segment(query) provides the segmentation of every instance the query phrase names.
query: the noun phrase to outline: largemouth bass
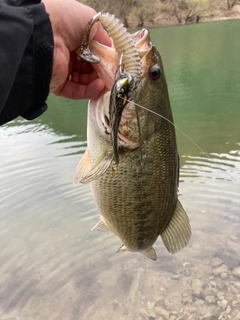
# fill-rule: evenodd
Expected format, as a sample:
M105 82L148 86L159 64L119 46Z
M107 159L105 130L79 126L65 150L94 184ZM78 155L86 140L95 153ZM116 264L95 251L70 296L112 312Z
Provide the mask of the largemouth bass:
M149 258L155 260L157 256L153 246L160 235L169 253L175 253L187 245L191 234L189 219L178 198L179 170L179 159L173 122L166 80L160 55L156 48L151 42L148 30L144 29L130 35L123 27L119 21L117 31L109 33L113 40L113 48L108 48L94 41L89 46L88 39L91 26L95 23L90 23L87 29L84 44L77 52L84 57L84 51L87 46L87 55L86 60L92 62L98 74L106 83L106 91L97 99L89 101L88 110L87 149L78 166L74 178L74 183L90 183L97 208L101 215L98 223L92 230L111 231L121 239L122 243L119 251L141 252ZM110 124L111 107L114 102L114 92L116 92L116 101L122 88L123 104L117 127L117 160L116 156L116 143L113 147L113 133ZM130 89L129 99L124 98L124 86L128 87L130 81L127 77L121 77L124 71L136 81ZM117 20L111 15L102 16L109 22L109 16L115 24ZM125 43L123 48L119 48L119 39ZM153 113L139 107L140 105L150 109ZM127 54L130 46L133 53ZM95 61L91 60L93 51ZM97 20L101 21L98 14Z

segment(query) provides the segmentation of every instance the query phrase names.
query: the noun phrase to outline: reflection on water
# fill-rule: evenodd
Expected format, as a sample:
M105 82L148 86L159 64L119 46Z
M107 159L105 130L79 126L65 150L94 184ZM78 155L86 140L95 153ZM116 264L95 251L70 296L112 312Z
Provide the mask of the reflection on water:
M238 32L240 21L232 21L152 30L153 41L162 53L169 85L175 123L210 155L203 154L178 131L178 142L181 161L180 198L191 220L193 236L188 247L174 255L169 254L159 239L155 246L159 258L155 263L138 253L115 253L121 244L117 236L89 231L99 218L88 185L77 187L72 186L72 177L78 161L86 147L86 102L70 102L59 98L49 97L50 110L40 118L32 122L19 119L0 128L1 165L0 240L0 319L38 320L43 319L82 320L121 319L157 320L240 319L240 196L240 141L239 126L240 110L239 106L240 96L239 84L240 72L238 66L240 47Z

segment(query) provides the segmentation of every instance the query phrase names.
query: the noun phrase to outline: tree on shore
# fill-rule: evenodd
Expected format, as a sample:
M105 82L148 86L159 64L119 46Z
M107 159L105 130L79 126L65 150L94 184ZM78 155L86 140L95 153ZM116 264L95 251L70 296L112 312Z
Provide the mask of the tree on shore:
M160 7L159 1L153 0L147 0L149 1L143 0L142 0L135 1L135 2L131 12L131 16L137 20L137 27L142 28L147 23L145 22L150 22L153 26L154 24L154 20L157 12L159 11Z
M127 29L131 26L129 22L130 16L135 22L134 27L142 27L145 25L146 21L150 21L153 26L156 12L159 7L159 0L120 0L116 1L108 0L101 0L101 2L98 0L85 0L84 3L94 8L97 12L101 11L102 12L109 12L113 14L117 17L121 19Z
M204 19L210 18L227 15L225 16L230 17L229 11L231 11L235 5L240 5L240 0L120 0L116 1L110 0L78 0L94 8L98 12L109 12L113 14L122 21L126 28L141 28L147 26L154 26L154 22L159 21L165 21L167 25L179 23L180 24L197 23Z
M189 23L198 23L202 17L205 13L209 5L209 1L207 0L166 0L164 1L166 6L172 13L180 24Z
M228 10L231 10L236 4L240 4L240 1L238 0L227 0L227 6Z
M102 1L96 0L85 0L84 3L90 6L96 10L98 12L109 12L113 14L117 17L121 19L124 24L125 28L129 28L129 23L128 21L129 13L131 13L133 8L136 4L138 1L134 0L120 0L116 1L108 0L100 0Z

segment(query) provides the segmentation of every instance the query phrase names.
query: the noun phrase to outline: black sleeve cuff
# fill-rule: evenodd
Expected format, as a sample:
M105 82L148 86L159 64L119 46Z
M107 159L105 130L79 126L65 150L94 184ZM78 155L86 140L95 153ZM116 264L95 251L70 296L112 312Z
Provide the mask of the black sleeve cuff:
M48 13L46 12L44 4L39 0L32 1L26 0L6 0L3 2L0 0L0 16L2 21L0 21L0 35L2 40L3 56L6 62L0 60L0 70L3 77L0 81L1 92L5 92L0 99L0 124L6 123L20 115L29 120L31 120L42 114L47 108L46 101L49 91L52 74L54 47L53 37L51 24ZM6 30L6 24L9 20L9 28Z
M53 37L51 25L48 14L46 13L45 8L42 3L38 5L33 6L29 9L34 21L34 31L32 36L33 56L33 72L32 101L32 106L30 106L28 110L21 114L25 118L28 120L31 120L39 116L47 110L47 105L45 102L49 93L50 82L52 77L53 57L54 50L53 41Z

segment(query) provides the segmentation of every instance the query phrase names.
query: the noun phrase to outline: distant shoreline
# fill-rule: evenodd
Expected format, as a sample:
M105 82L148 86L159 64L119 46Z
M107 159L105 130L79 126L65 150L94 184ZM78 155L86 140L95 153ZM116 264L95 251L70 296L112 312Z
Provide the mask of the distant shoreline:
M174 16L170 16L165 14L161 12L160 14L156 16L153 22L149 22L145 21L144 26L146 28L156 28L163 27L176 26L180 26L192 24L199 24L209 22L221 21L226 20L233 20L240 19L240 5L236 5L232 10L218 10L217 12L213 12L209 13L209 15L201 17L200 18L199 22L195 23L188 23L184 24L178 23L177 18ZM142 27L138 27L129 21L129 25L130 25L129 29L139 29Z
M211 19L203 19L198 23L188 23L184 24L176 23L163 24L155 25L150 25L144 27L148 28L158 28L171 27L180 26L195 25L205 23L211 22L226 21L236 20L240 20L240 16L238 17L224 17L216 18L218 17ZM136 29L135 27L134 29Z

